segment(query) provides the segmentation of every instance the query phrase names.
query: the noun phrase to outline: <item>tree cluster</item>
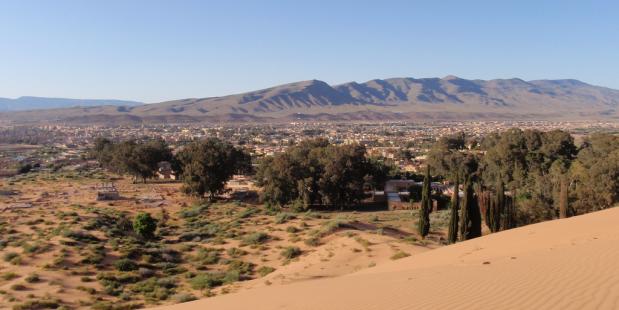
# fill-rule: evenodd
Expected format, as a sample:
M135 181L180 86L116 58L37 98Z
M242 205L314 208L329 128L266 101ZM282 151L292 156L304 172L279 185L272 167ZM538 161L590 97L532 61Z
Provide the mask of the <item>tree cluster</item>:
M134 178L134 182L138 180L146 181L146 179L154 177L158 169L158 163L165 161L173 161L173 155L171 150L165 141L159 139L145 141L131 140L115 143L108 139L104 138L96 138L94 146L90 154L100 162L102 166L116 173L130 175Z
M576 146L573 138L569 133L559 130L548 131L511 129L504 132L491 134L482 139L478 147L468 150L465 146L472 143L462 134L440 138L429 151L428 162L435 173L455 183L465 181L463 202L452 199L454 204L462 209L467 207L467 201L475 201L486 224L492 232L512 228L516 226L608 208L619 201L619 137L608 134L594 134L586 138L580 147ZM461 212L459 217L460 223L460 233L466 233L467 228L461 226L467 220L468 212ZM470 177L470 193L467 184Z
M184 184L183 189L186 193L194 196L201 197L208 193L209 199L214 200L216 196L224 192L226 182L235 174L248 173L251 169L251 158L249 154L244 151L216 138L209 138L209 139L193 142L177 153L176 159Z
M263 159L259 166L256 176L257 184L263 187L262 198L269 203L282 206L291 204L300 209L305 209L315 206L331 207L343 209L352 206L360 201L364 195L364 189L377 187L383 185L391 168L383 163L367 158L365 147L358 145L334 145L323 139L301 141L298 145L290 147L283 153Z
M104 138L97 138L91 152L91 156L97 159L102 166L116 173L132 175L135 181L140 180L144 181L155 176L162 161L170 162L172 168L184 183L183 190L188 194L202 198L206 194L212 199L224 192L226 182L235 174L251 172L251 158L248 153L216 138L211 138L190 143L174 155L168 145L162 140L150 140L144 141L130 140L116 143Z

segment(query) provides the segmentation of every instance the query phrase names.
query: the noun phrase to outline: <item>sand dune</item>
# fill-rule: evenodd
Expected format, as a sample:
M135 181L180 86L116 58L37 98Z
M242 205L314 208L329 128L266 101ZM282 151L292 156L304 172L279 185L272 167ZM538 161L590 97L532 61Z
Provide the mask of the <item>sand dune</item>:
M163 308L170 309L341 309L570 309L619 309L619 207L582 216L532 225L491 235L430 251L348 275L335 278L303 281L281 286L262 287L236 293Z

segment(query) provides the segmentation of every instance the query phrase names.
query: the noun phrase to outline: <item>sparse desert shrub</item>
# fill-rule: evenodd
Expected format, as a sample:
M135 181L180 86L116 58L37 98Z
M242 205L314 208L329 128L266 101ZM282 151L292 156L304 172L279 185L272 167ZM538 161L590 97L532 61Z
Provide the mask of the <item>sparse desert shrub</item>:
M266 242L269 238L269 237L266 233L262 232L256 232L246 235L242 240L242 245L258 245Z
M5 272L7 273L3 273L0 277L2 280L9 281L20 277L20 276L12 272Z
M389 258L392 260L396 260L410 256L411 255L407 253L402 251L398 251Z
M97 265L99 264L104 260L105 256L105 247L102 245L90 245L85 253L83 253L83 257L80 262L80 263L85 264Z
M255 266L253 263L243 261L239 260L231 260L227 262L228 266L228 271L237 271L241 278L245 279L250 277L251 273L252 273Z
M298 257L302 252L300 248L295 246L289 246L282 251L281 254L282 257L288 260Z
M174 288L176 288L176 281L172 278L149 278L149 279L136 283L131 287L131 291L137 293L142 293L147 299L152 300L165 300L169 298L174 292Z
M230 270L225 273L223 278L222 279L223 284L227 284L237 282L241 280L241 275L239 271L240 270Z
M187 219L199 216L209 208L209 204L201 204L194 206L190 207L181 209L178 214L180 218Z
M25 285L21 284L14 284L10 286L11 290L18 291L22 291L27 290L27 287Z
M199 248L194 258L195 261L199 261L203 264L215 264L219 261L220 257L218 249L210 248Z
M237 215L238 220L239 219L242 219L247 218L254 214L259 212L259 210L255 208L248 208L246 209L245 209Z
M144 278L148 278L153 276L157 273L154 270L147 268L142 267L138 269L138 274L139 272L140 277Z
M189 280L189 282L192 288L198 290L202 290L212 288L223 284L222 278L223 278L221 274L217 273L202 273L204 274L199 274Z
M3 257L4 261L9 262L15 258L20 256L19 255L19 254L15 252L6 252Z
M27 283L35 283L40 281L40 276L38 274L34 273L29 275L24 279Z
M293 234L298 232L299 230L299 229L293 226L290 226L286 228L286 232L291 233Z
M306 239L304 243L307 245L312 246L319 246L320 244L320 238L316 237L311 237L307 239Z
M197 300L197 297L192 294L183 293L175 296L174 298L178 303L182 303L192 301Z
M278 224L282 224L287 222L291 220L296 218L297 217L293 214L285 212L281 213L280 213L275 216L275 223Z
M161 269L161 270L165 275L170 276L178 274L185 273L187 270L183 267L173 263L164 262L155 264L156 267Z
M159 245L155 245L147 248L144 251L147 262L152 263L181 263L181 254L177 251L173 249L169 248L161 247Z
M371 244L369 241L360 237L355 237L355 241L362 245L364 249L366 252L370 251L370 248L369 248Z
M348 221L340 218L336 218L331 220L324 223L320 229L315 232L315 235L319 237L323 237L331 234L335 232L339 229L345 227L346 224L348 224Z
M126 259L118 259L114 264L114 265L117 270L125 272L130 271L136 270L138 269L138 265L134 262L132 260Z
M181 233L178 238L179 241L184 242L193 241L197 242L210 237L211 236L210 234L198 231L189 231L187 232Z
M65 231L63 234L64 237L69 238L85 243L99 243L100 239L84 231L72 231L68 230L70 231Z
M80 278L80 281L83 282L87 283L89 282L93 282L94 280L93 278L86 276L84 276Z
M79 286L77 286L76 289L83 291L91 295L93 295L97 293L96 289L91 287Z
M22 261L21 256L17 253L13 252L9 252L5 254L3 258L5 261L10 263L14 265L20 265Z
M227 254L231 257L233 258L237 258L243 256L247 254L247 251L234 247L226 250Z
M30 300L23 303L19 304L13 306L13 310L28 310L51 309L59 309L61 306L61 301L58 299L39 299L35 300Z
M257 271L260 276L263 277L275 271L275 268L268 266L261 266Z

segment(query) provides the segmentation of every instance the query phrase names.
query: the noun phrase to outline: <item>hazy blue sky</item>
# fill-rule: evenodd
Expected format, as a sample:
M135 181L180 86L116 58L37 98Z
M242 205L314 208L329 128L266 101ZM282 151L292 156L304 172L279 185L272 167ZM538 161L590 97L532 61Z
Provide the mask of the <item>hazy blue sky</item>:
M16 97L26 95L83 98L106 98L129 99L151 102L181 98L214 96L246 91L299 80L318 79L333 83L393 77L441 77L451 74L466 78L575 78L590 83L619 89L619 1L411 1L335 1L272 1L266 0L244 1L134 1L130 0L112 1L52 1L0 0L0 97Z

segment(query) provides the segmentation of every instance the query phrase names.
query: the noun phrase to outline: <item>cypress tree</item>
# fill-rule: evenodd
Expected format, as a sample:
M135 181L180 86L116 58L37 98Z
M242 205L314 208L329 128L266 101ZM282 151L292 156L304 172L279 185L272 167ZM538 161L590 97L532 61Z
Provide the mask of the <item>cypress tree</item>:
M503 215L504 217L505 201L504 186L502 181L503 180L499 179L496 190L496 196L495 201L493 206L492 223L491 232L498 232L501 228L501 222Z
M469 181L470 192L469 197L470 195L469 203L467 207L469 215L468 215L470 226L468 233L467 240L475 238L480 237L482 232L481 227L482 223L481 214L477 198L474 194L472 183L472 181Z
M471 177L467 175L464 188L464 197L461 210L461 219L460 224L461 240L467 240L481 236L481 215L476 197L475 197L472 184Z
M464 184L463 191L464 195L460 210L460 240L467 240L466 236L468 236L469 232L469 218L468 205L470 200L469 193L472 192L472 188L470 188L470 178L471 177L467 176Z
M495 222L496 218L496 197L489 197L491 198L483 201L487 204L486 223L491 232L495 232L495 228L496 226Z
M516 220L515 219L515 202L516 192L514 189L512 192L512 196L506 196L505 199L504 215L502 220L502 224L501 225L504 230L510 229L515 227Z
M432 206L431 193L431 184L430 169L428 165L427 169L426 174L424 178L422 190L422 196L420 208L419 212L418 231L422 238L424 238L428 235L430 227L430 223L429 214L431 210Z
M478 194L478 202L483 218L483 219L488 227L492 227L491 220L491 202L493 198L490 192L485 190L481 189Z
M454 190L451 199L451 213L448 234L448 242L451 244L456 243L458 235L458 225L459 195L459 179L457 174L455 178Z
M567 180L566 176L561 178L560 188L560 192L559 211L559 217L562 218L566 218L567 216L568 204L568 189Z

